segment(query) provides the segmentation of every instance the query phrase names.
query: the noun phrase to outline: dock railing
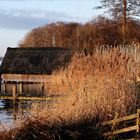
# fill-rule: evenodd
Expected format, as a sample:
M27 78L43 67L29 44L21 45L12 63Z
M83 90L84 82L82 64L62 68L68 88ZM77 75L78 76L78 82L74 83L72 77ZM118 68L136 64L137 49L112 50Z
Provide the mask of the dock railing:
M131 115L119 118L118 117L118 113L116 113L114 119L109 121L104 122L100 124L99 124L102 130L102 134L106 137L114 136L119 135L124 133L128 133L132 131L133 131L137 134L139 133L140 127L139 129L140 121L140 109L137 109L137 112L135 114L131 114ZM129 124L132 124L130 125L126 125L130 123L129 122L134 122ZM120 125L124 123L125 123L127 124L125 125ZM104 127L109 128L107 129L103 129Z

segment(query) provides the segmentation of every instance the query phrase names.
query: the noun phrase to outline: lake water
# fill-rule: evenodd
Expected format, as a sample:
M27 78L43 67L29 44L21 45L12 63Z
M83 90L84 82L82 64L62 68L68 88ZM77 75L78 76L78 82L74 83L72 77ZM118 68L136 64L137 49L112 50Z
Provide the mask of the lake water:
M0 131L5 129L7 130L13 127L14 127L16 121L30 116L33 115L34 115L40 112L40 109L44 109L42 108L46 107L45 105L49 103L45 101L18 101L16 106L13 106L12 104L12 100L0 100Z
M17 102L16 105L17 106L13 106L12 100L0 100L0 131L5 129L7 130L13 127L14 127L15 122L19 119L25 118L31 116L31 115L35 115L34 113L40 112L40 109L42 109L47 106L48 108L51 105L52 101L53 100L49 101L48 100L46 101L28 101L30 100L26 101L22 100ZM0 63L1 65L1 60Z
M4 100L0 100L0 131L4 129L8 129L12 127L13 127L14 122L13 109L7 104L9 103ZM0 61L0 66L2 62L3 61Z
M12 112L13 114L12 109L8 108L10 109L6 108L4 107L6 107L4 101L2 100L0 100L0 130L3 130L3 124L6 128L7 130L10 126L11 128L13 124L13 117Z

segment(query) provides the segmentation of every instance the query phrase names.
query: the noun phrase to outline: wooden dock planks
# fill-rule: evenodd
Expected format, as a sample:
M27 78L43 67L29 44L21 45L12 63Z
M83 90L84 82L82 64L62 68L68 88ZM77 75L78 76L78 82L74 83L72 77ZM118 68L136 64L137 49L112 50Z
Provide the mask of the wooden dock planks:
M18 96L17 95L16 100L51 100L55 98L47 97L37 97L23 96ZM4 99L4 100L8 99L9 100L13 100L14 99L13 96L0 96L0 99Z

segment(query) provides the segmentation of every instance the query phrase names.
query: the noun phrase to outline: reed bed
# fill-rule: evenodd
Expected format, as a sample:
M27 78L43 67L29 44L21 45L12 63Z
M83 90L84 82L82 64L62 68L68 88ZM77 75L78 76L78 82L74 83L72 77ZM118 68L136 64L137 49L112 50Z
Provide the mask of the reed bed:
M137 56L138 49L134 47L132 49L129 45L128 47L122 47L107 49L109 48L98 48L94 51L92 55L79 54L75 54L70 64L67 69L63 69L59 71L54 73L62 76L63 82L69 86L69 90L68 97L64 99L60 99L54 106L53 108L45 113L43 112L44 115L50 111L54 116L54 118L60 118L65 122L75 122L85 120L91 121L95 119L101 121L107 120L113 118L116 111L121 117L128 114L133 113L138 105L137 102L138 98L138 77L139 79L138 72L138 54ZM136 49L137 51L133 50ZM52 115L51 116L53 119Z
M92 53L87 54L81 53L75 54L72 59L70 64L66 67L54 72L53 75L54 76L60 75L63 85L67 85L69 89L66 97L56 100L54 104L49 109L47 106L33 117L32 116L19 125L14 129L5 134L10 135L12 139L17 139L21 140L26 138L27 139L38 139L59 140L74 139L79 140L94 139L102 139L98 133L98 130L95 126L97 123L114 118L116 111L120 116L124 116L131 113L135 112L136 108L139 107L138 101L139 101L139 61L139 48L134 45L129 46L124 46L112 47L108 48L107 46L97 46Z

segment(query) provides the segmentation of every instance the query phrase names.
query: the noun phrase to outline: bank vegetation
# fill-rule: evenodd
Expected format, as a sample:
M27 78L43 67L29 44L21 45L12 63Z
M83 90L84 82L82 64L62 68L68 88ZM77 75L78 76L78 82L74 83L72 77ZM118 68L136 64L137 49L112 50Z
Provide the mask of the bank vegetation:
M104 46L96 46L96 48L92 54L85 55L85 53L75 54L67 68L58 70L53 73L53 75L61 75L63 80L63 84L67 84L69 86L69 90L66 97L56 100L52 106L48 108L47 103L45 108L41 110L35 115L25 119L21 123L17 123L16 127L8 131L2 132L0 134L0 139L11 140L11 139L16 140L44 139L49 140L67 140L65 139L74 140L88 140L104 139L100 133L100 128L96 127L96 124L103 121L109 120L114 118L116 111L120 117L133 113L134 113L139 106L139 59L139 55L140 51L138 46L134 45L129 45L127 46L122 46L112 47L107 48Z

